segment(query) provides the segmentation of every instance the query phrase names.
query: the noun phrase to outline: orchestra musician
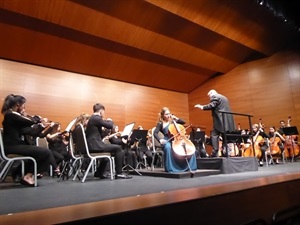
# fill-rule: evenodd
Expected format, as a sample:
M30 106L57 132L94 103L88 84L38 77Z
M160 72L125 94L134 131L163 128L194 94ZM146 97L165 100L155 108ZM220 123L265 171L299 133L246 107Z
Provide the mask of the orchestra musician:
M58 176L60 176L60 168L61 164L64 160L66 162L71 159L71 155L69 153L67 149L68 143L67 137L66 136L68 133L61 132L61 127L60 123L56 122L49 133L46 137L49 145L49 149L51 150L55 160L55 165L54 162L50 162L54 169L54 173Z
M146 139L135 137L135 140L130 139L131 150L135 152L137 157L137 161L142 162L142 161L145 156L146 161L145 164L147 165L144 165L146 168L151 166L152 160L152 146L151 129L150 132L150 137L149 134L149 130L147 133ZM137 129L138 130L143 130L143 128L140 124Z
M121 178L126 179L133 178L122 171L122 167L124 160L124 153L120 145L110 144L105 144L103 141L102 126L109 129L113 129L113 123L111 119L104 119L105 113L105 106L99 103L96 103L93 107L93 113L89 120L87 124L86 131L86 136L88 145L90 152L108 152L112 154L115 158L115 162L116 178ZM106 167L107 161L101 162L97 169L94 176L102 178L106 178L103 173L104 173Z
M279 159L281 156L281 154L284 150L284 146L285 138L278 132L277 132L275 127L273 126L272 125L269 129L269 141L270 151L272 155L272 157L276 159L275 163L278 164L279 164Z
M105 137L105 139L108 139L111 144L116 144L121 146L123 151L124 151L126 157L125 158L126 163L123 164L129 164L132 168L136 168L137 163L137 159L136 152L131 149L128 145L128 139L124 137L121 137L121 132L119 131L119 127L116 125L115 124L111 130L111 134Z
M269 136L265 133L263 128L261 125L257 124L253 124L252 129L253 133L252 134L254 138L253 143L254 141L254 146L255 154L257 157L259 161L259 165L262 166L263 166L263 161L265 154L265 153L269 148L268 142Z
M86 113L82 113L77 117L74 125L73 132L71 134L73 138L73 142L75 145L75 150L76 154L80 154L80 149L77 148L76 143L76 133L78 132L74 132L78 129L81 129L80 125L82 125L85 131L88 122L90 118L90 115ZM84 173L87 168L89 164L89 159L85 157L84 158L82 162L81 171Z
M188 170L193 171L197 170L196 156L194 152L191 156L188 160L188 164L185 159L182 158L177 156L174 152L173 145L172 147L172 142L170 139L170 133L169 129L174 119L174 121L179 124L183 124L186 122L183 120L178 118L170 113L170 111L167 107L163 107L160 113L159 114L159 120L154 131L154 137L161 143L164 154L164 168L166 172L172 173L188 171ZM164 136L164 138L160 139L159 134L157 133L161 132Z
M22 115L25 114L25 108L26 98L22 96L18 95L10 94L5 99L1 111L4 116L4 119L2 123L3 127L3 140L6 154L15 154L32 157L36 160L37 164L37 172L41 174L45 172L49 169L49 158L51 153L49 149L41 147L34 145L30 145L24 141L24 135L29 133L33 130L32 125L38 123L29 118ZM33 174L33 162L26 160L25 170L25 176L21 178L20 183L23 185L33 187L35 182Z

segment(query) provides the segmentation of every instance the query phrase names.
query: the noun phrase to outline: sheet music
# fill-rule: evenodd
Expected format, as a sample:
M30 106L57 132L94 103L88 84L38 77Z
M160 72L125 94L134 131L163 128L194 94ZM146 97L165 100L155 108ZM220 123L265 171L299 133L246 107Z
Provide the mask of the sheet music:
M133 123L128 124L125 126L121 135L122 137L127 136L128 137L131 133L134 127L135 123L136 122L131 122Z
M77 119L77 117L71 121L65 130L66 132L70 132L71 128L74 126Z

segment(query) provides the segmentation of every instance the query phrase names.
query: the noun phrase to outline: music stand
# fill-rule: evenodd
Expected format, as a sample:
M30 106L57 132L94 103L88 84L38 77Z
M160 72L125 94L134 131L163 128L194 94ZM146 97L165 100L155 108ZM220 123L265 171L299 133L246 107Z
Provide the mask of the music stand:
M296 126L292 126L290 127L286 127L282 128L282 132L287 136L296 135L300 134L299 133ZM292 163L294 160L294 154L295 156L294 147L294 143L295 145L293 138L292 139L292 149L293 155L291 161Z
M122 134L121 132L121 137L127 139L128 141L132 133L135 123L136 122L134 122L127 124L124 128ZM128 174L129 172L129 168L136 172L137 174L142 175L141 173L140 173L134 168L126 162L126 165L121 169L125 169L126 168ZM126 147L128 151L128 142L126 146Z
M141 143L146 146L147 138L148 131L146 130L140 130L136 129L134 130L133 130L131 135L130 138L130 139L134 141L138 141L137 149L138 157L140 156L140 145ZM141 161L141 158L136 167L137 168L142 165L143 166L145 167L143 168L147 168L145 164Z
M299 134L296 126L292 126L290 127L286 127L282 128L282 130L284 134L289 136L290 135L298 135Z
M205 131L194 131L190 132L190 140L194 143L205 142Z
M233 144L233 148L232 151L235 151L235 148L239 148L237 147L237 143L242 143L244 139L245 140L247 141L247 140L246 136L250 137L248 136L250 135L241 135L241 131L234 131L230 132L226 132L226 142L227 146L225 146L226 148L226 154L229 155L228 152L228 144L231 143ZM240 155L240 152L239 153Z

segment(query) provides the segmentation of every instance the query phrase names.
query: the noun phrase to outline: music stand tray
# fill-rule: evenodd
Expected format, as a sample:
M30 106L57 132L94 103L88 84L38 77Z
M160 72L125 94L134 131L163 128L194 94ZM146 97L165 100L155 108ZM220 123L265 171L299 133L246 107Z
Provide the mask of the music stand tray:
M286 135L298 135L299 134L296 126L292 126L290 127L286 127L282 128L283 133Z
M193 132L194 131L190 132L190 139L193 143L196 142L205 142L205 131L197 131Z
M146 130L142 130L134 129L131 134L130 137L131 140L136 141L134 140L139 140L139 142L146 143L147 139L147 135L148 131Z
M228 143L234 143L234 144L238 143L242 143L244 137L245 138L250 136L248 135L241 135L241 133L236 132L232 132L230 133L226 133L227 144Z

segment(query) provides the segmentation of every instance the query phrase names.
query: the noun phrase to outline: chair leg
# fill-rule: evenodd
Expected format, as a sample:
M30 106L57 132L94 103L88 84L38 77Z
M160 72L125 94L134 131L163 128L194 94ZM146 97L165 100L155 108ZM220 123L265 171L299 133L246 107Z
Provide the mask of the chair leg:
M76 178L77 176L79 180L81 180L79 174L79 173L81 170L83 162L83 159L76 159L73 164L73 166L76 171L74 174L73 178L73 182ZM79 163L77 168L77 170L75 166L77 162L78 164Z
M0 177L1 181L4 181L7 176L8 172L9 172L11 167L12 167L13 163L13 161L6 161L6 163L0 174Z
M32 160L34 164L34 179L35 183L34 185L36 188L37 184L37 164L36 160L32 159Z
M89 172L89 171L94 164L95 160L96 159L91 159L91 160L85 173L83 178L82 179L82 183L84 183L87 176Z

